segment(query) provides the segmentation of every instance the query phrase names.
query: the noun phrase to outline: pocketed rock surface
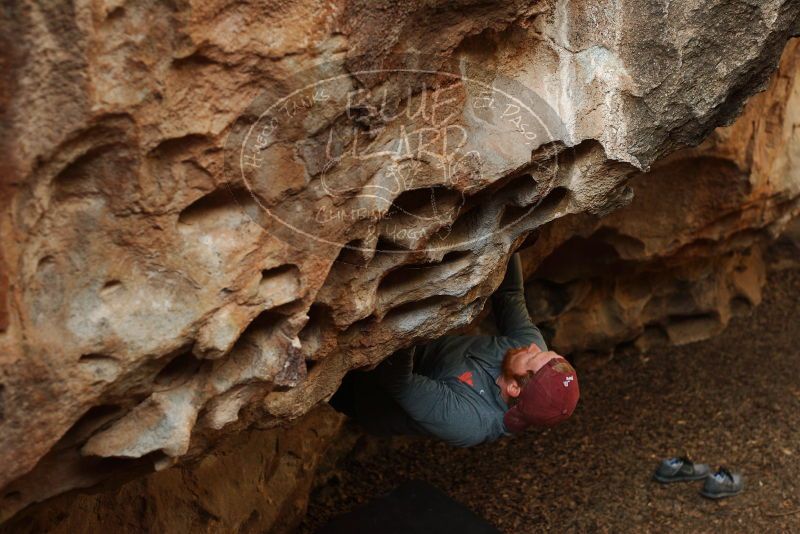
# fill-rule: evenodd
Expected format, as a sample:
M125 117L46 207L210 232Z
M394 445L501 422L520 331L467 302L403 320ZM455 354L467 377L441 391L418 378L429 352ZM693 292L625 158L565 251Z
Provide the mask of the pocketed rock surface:
M509 255L540 230L543 234L525 262L556 299L539 308L567 350L602 350L629 342L648 349L660 340L679 344L722 329L734 312L758 302L761 264L757 254L745 260L743 251L765 236L775 236L800 207L800 93L797 73L800 4L795 0L613 0L506 0L241 2L179 2L12 3L0 13L0 167L0 521L60 494L203 460L223 440L248 442L246 431L285 427L328 399L349 370L374 365L398 348L431 339L473 322L502 278ZM635 265L636 274L682 262L654 283L645 275L589 292L604 266L595 264L587 274L543 264L573 233ZM669 200L666 204L635 203L632 219L611 213L630 202L637 177L650 169L657 177L641 200ZM313 458L319 451L297 449L284 454ZM572 338L577 330L598 333L598 339ZM581 267L589 255L565 256ZM269 462L242 468L271 470Z
M555 531L600 532L646 531L651 532L796 532L800 526L800 331L796 327L800 316L800 269L770 272L762 304L748 317L735 318L719 337L675 348L654 350L641 356L619 357L602 366L580 367L582 399L571 421L546 431L531 430L520 436L470 449L458 449L425 440L365 440L334 470L321 474L324 483L314 492L301 532L310 532L330 518L387 492L408 478L426 480L443 490L507 533ZM682 483L663 486L649 480L660 458L684 453L715 468L719 463L744 473L746 487L741 495L716 502L698 496L699 483Z

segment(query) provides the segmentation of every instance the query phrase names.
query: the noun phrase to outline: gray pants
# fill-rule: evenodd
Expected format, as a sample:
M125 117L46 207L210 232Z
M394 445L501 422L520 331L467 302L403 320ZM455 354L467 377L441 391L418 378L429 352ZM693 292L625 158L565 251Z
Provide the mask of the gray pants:
M379 384L375 371L351 371L345 376L339 389L330 400L331 406L338 411L354 419L371 434L386 436L391 435L428 435ZM401 350L415 350L414 346Z

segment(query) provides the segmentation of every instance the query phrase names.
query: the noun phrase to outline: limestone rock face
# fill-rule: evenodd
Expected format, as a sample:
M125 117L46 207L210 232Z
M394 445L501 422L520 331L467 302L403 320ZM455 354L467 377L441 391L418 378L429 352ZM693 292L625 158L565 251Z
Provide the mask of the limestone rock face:
M137 534L143 532L251 532L290 533L305 511L315 468L337 434L343 417L324 404L298 419L292 427L263 430L251 429L222 439L211 453L189 465L163 470L93 494L66 494L27 509L0 527L0 531L19 534L32 533L71 534L75 532L114 532L118 534Z
M635 192L633 202L602 219L581 214L561 219L542 229L539 242L524 251L529 273L527 293L530 312L550 335L551 343L562 352L614 353L615 349L645 349L660 343L684 344L718 334L733 314L744 313L760 301L766 265L791 260L798 250L790 246L779 259L773 258L769 246L789 218L797 215L800 204L800 140L796 130L800 120L800 41L794 40L785 48L779 68L764 91L749 100L740 118L730 127L719 128L698 147L681 150L655 164L650 172L633 177L629 183ZM792 241L792 231L787 231L783 241Z
M778 149L744 127L686 157L655 163L683 146L699 144L716 127L734 120L748 96L763 88L800 16L800 4L793 1L513 1L488 4L453 0L437 2L273 2L26 4L3 10L2 131L0 309L2 517L59 493L201 457L222 437L251 428L268 429L300 416L333 393L346 370L375 364L394 350L471 323L501 279L508 257L537 227L578 214L606 215L631 200L630 177L653 166L659 176L641 188L643 198L669 196L710 209L746 215L705 235L706 214L687 227L669 226L686 216L685 209L661 210L657 236L629 229L649 213L646 205L606 223L617 253L636 260L669 255L678 244L723 238L735 228L779 226L792 206L772 200L797 196L788 155L782 168L766 169L771 154L789 154L791 112L765 113L779 122L756 121L766 137L777 131L789 136ZM554 229L550 247L527 255L536 279L562 285L582 278L576 273L554 278L543 259L571 237ZM657 304L643 323L607 339L630 339L673 309ZM583 320L543 306L552 320ZM636 295L627 315L648 299Z

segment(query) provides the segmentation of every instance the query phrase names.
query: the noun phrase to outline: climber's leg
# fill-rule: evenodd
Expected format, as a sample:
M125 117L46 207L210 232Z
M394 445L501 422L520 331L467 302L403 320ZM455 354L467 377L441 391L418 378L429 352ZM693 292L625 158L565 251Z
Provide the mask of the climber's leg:
M333 408L349 417L355 417L355 379L352 372L345 375L339 388L330 400L329 403Z
M357 371L352 371L345 376L339 389L329 401L330 405L338 411L354 419L368 432L377 435L413 435L426 434L422 429L379 384L376 375L371 372Z

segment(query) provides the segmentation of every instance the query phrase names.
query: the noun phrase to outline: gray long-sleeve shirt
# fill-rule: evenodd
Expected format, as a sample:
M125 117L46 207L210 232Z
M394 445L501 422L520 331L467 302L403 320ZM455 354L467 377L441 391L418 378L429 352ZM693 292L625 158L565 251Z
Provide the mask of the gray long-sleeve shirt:
M534 342L545 351L546 346L539 330L531 321L525 304L521 263L518 254L513 254L503 283L492 296L493 309L500 336L445 336L429 344L399 351L380 364L374 371L378 385L403 409L379 413L376 407L369 408L372 427L390 433L425 434L439 438L453 445L467 447L494 440L508 433L503 424L503 415L509 408L501 396L496 380L501 371L502 359L508 349L526 346Z

